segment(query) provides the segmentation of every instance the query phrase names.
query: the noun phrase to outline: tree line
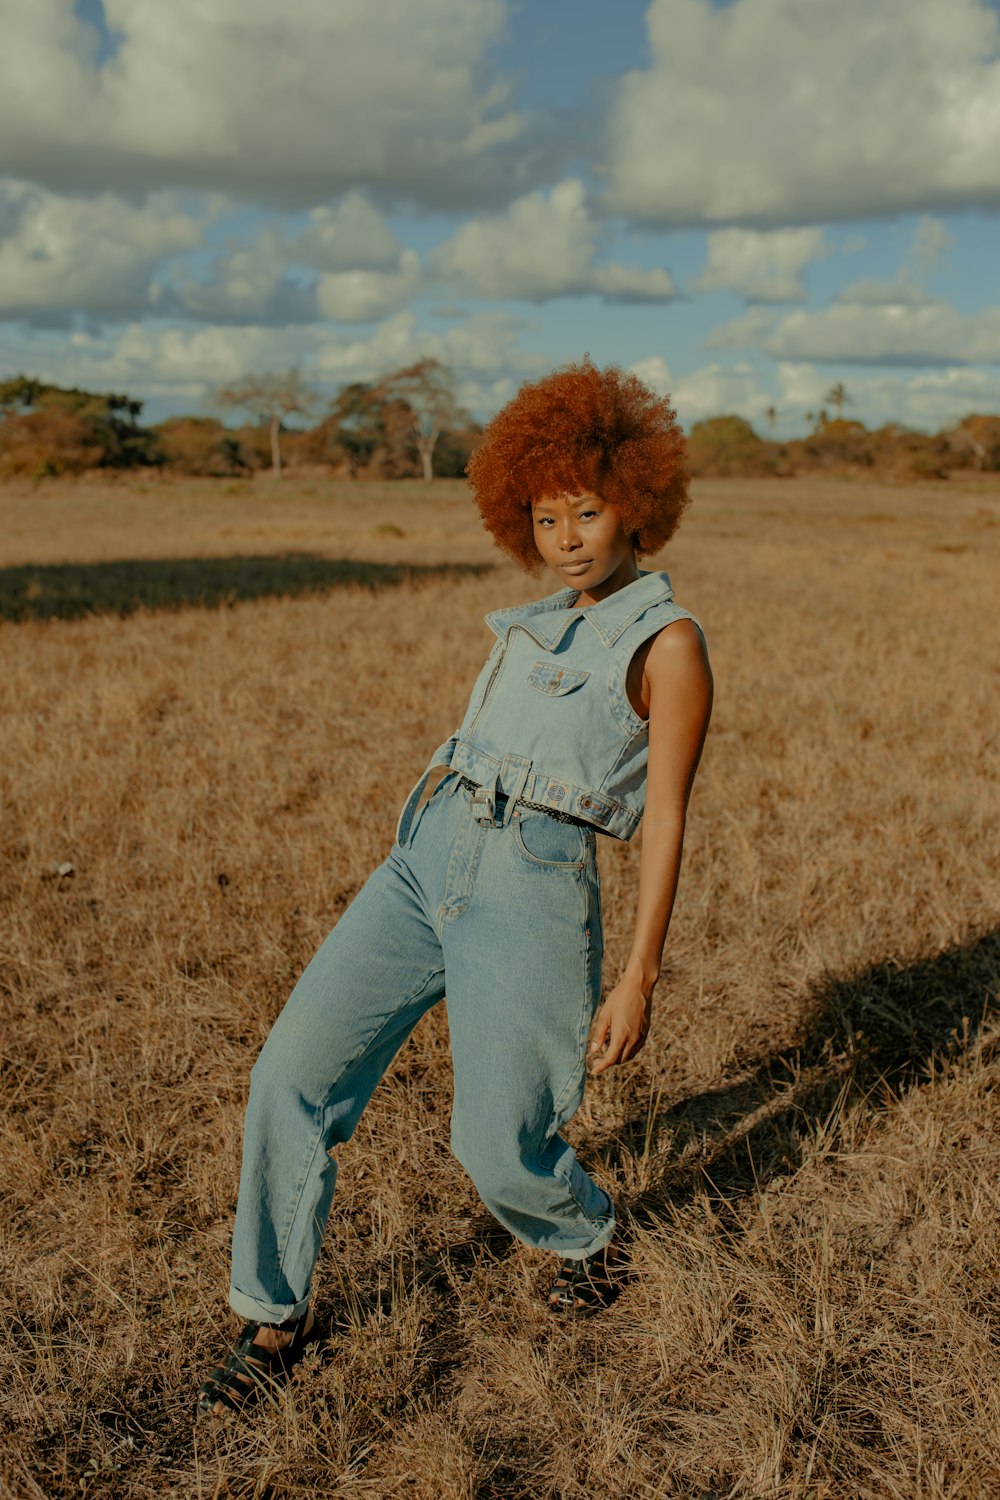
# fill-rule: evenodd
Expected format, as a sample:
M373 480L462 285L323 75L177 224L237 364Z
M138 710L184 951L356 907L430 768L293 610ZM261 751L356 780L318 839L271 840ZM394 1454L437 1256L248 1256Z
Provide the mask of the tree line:
M441 362L427 357L373 381L348 383L326 407L298 370L261 373L213 390L206 405L232 413L244 412L251 420L241 427L226 426L218 416L188 414L153 425L141 424L142 402L120 394L102 394L43 382L23 375L0 383L0 474L41 478L95 469L162 468L190 475L236 477L269 467L278 478L286 464L321 464L351 478L447 477L461 475L482 429L458 401L452 372Z
M954 471L1000 472L1000 415L972 413L932 434L891 422L875 429L838 415L847 397L840 386L841 398L836 417L831 417L827 408L805 414L810 429L804 438L783 441L760 435L747 420L731 414L695 423L688 436L688 461L692 473L701 477L784 477L820 473L864 476L893 481L945 479ZM773 434L777 414L773 407L764 415Z
M122 394L102 394L45 383L22 375L0 383L0 476L41 478L96 469L156 468L184 475L238 478L268 467L279 478L285 466L323 465L334 475L359 479L461 477L482 429L459 404L451 371L437 359L423 359L373 381L348 383L325 407L297 370L259 374L214 390L209 401L218 410L246 413L250 420L240 427L226 426L217 415L183 415L149 427L141 422L143 403ZM742 416L724 415L693 424L688 439L689 467L695 476L782 477L816 472L855 473L900 480L944 478L954 470L1000 471L1000 415L971 414L933 434L890 423L873 429L842 415L851 399L842 383L832 385L819 412L806 414L809 431L804 438L784 441L774 438L779 413L773 405L763 413L770 435L764 437Z

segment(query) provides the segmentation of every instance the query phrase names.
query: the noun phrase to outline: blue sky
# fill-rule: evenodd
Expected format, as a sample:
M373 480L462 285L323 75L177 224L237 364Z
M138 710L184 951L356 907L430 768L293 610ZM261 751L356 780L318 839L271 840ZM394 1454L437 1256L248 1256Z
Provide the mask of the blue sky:
M631 367L673 398L684 424L732 410L777 433L797 434L836 381L847 387L849 416L937 428L973 410L1000 410L1000 17L995 0L650 0L379 0L284 0L174 0L168 8L127 0L36 0L8 22L0 79L0 377L18 372L141 396L150 418L203 409L213 387L249 372L299 366L324 394L431 353L451 364L468 407L485 418L525 379L584 353Z

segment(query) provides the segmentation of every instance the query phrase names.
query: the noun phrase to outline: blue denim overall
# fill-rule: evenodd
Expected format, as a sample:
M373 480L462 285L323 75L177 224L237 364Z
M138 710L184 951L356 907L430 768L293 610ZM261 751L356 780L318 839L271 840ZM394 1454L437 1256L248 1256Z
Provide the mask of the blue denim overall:
M624 689L628 660L642 640L686 613L673 604L667 575L650 573L587 609L572 609L576 589L486 617L498 640L474 688L463 724L435 754L403 804L390 853L371 875L302 974L252 1069L233 1250L230 1304L241 1317L275 1322L299 1315L308 1304L312 1271L331 1206L337 1171L333 1148L350 1138L377 1083L422 1015L446 995L454 1077L451 1146L493 1215L522 1241L575 1259L591 1254L611 1240L615 1224L612 1200L586 1174L560 1131L583 1100L586 1041L601 994L602 933L596 831L630 839L641 816L645 783L646 726L629 706ZM424 795L433 766L447 766L429 798Z

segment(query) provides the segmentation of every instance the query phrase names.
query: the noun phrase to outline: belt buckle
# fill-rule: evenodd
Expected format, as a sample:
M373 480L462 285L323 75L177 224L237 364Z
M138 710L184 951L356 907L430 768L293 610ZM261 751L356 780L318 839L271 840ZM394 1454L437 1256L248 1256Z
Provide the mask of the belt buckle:
M472 797L473 817L484 826L493 828L497 826L494 817L494 806L492 793L484 787L478 785ZM485 814L481 815L480 809L485 808Z

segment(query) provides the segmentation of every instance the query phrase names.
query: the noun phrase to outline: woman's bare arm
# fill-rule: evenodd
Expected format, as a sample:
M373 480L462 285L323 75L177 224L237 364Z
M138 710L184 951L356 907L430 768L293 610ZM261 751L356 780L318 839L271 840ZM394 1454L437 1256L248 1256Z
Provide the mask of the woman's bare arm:
M653 641L646 658L642 684L649 700L649 749L638 898L633 942L622 976L597 1012L590 1042L591 1071L595 1074L635 1056L644 1044L650 1023L652 993L659 976L663 950L677 889L688 800L705 739L712 707L713 681L703 636L694 623L684 619L664 628Z

